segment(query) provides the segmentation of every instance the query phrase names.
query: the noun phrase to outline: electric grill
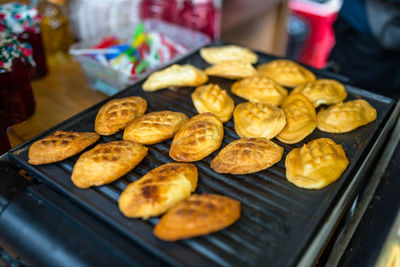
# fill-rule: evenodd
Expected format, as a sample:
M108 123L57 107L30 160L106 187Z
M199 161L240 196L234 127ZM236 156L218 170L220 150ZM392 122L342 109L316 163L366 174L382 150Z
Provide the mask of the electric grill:
M159 240L151 233L159 218L145 220L125 218L118 209L118 197L127 184L138 179L152 169L173 160L167 155L172 140L149 146L148 156L133 170L112 184L83 190L75 187L70 180L73 167L80 154L58 163L38 166L27 164L27 153L32 143L58 130L94 131L94 122L98 109L110 99L136 95L145 98L148 103L148 112L166 110L182 112L191 117L197 113L191 101L192 88L181 88L177 90L162 90L150 93L141 91L142 80L114 96L84 111L11 150L0 158L3 181L10 181L8 186L2 183L0 205L0 245L14 255L18 255L29 263L43 265L65 264L92 265L126 264L147 265L200 266L262 265L277 266L310 265L317 259L364 180L368 169L374 161L397 117L399 110L392 99L347 85L348 100L360 98L367 100L377 111L377 120L352 132L343 134L330 134L316 130L301 143L289 145L273 140L285 149L282 160L269 169L254 174L244 175L217 174L208 165L219 150L195 164L199 171L198 193L217 193L239 200L242 205L241 217L235 224L219 232L204 236L170 243ZM295 187L285 179L284 160L288 152L310 141L322 137L331 138L337 143L342 145L350 162L348 167L339 180L322 190L307 190ZM203 69L207 66L197 51L175 62L179 64L190 64ZM239 138L234 131L233 119L224 124L224 138L222 147ZM230 93L231 81L222 78L210 77L209 83L217 83L229 92L236 104L246 101ZM122 140L122 131L112 136L102 136L99 142ZM342 79L334 74L312 69L318 77ZM259 52L259 64L276 58ZM20 176L21 171L33 179L29 182Z

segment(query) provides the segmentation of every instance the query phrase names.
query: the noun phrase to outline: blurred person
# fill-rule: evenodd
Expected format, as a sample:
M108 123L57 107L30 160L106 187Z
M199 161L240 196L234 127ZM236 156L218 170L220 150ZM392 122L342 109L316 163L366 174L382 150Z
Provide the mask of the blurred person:
M400 98L400 0L349 0L344 1L337 20L334 25L336 43L330 55L330 59L333 63L338 72L350 78L352 84L358 87L396 98Z

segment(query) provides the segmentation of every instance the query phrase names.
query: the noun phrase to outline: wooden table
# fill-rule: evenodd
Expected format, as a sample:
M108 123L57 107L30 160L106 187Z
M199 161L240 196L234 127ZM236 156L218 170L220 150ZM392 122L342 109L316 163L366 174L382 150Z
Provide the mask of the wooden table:
M66 119L83 110L99 102L107 97L107 96L90 88L82 70L78 63L71 61L63 65L53 68L44 78L36 80L31 83L36 102L36 108L34 114L27 120L19 124L11 126L8 130L8 134L11 145L13 147Z

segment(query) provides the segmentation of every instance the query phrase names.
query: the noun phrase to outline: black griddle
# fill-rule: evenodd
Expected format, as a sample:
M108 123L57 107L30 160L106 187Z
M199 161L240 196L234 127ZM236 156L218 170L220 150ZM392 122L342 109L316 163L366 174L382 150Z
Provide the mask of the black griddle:
M168 156L171 140L149 146L148 156L133 170L112 184L83 190L75 187L70 180L73 167L80 154L58 163L39 166L33 166L27 163L27 154L31 144L58 130L94 131L94 121L98 110L103 104L111 99L136 95L145 98L148 104L148 112L166 110L182 112L191 117L197 114L190 96L195 88L181 88L177 90L162 90L151 93L143 92L141 88L143 80L116 95L84 111L11 150L8 154L10 161L17 166L25 170L36 179L49 185L110 226L141 246L157 255L168 264L198 266L220 265L224 266L241 265L291 266L300 261L318 234L322 226L349 185L353 187L359 185L359 169L371 153L371 149L380 149L376 145L379 136L387 125L395 103L392 99L346 85L348 96L347 100L361 98L366 100L377 109L377 120L352 132L343 134L332 134L321 132L317 129L303 141L294 145L288 145L272 139L284 148L284 155L281 161L265 171L247 175L228 175L215 173L209 166L212 159L219 150L195 164L200 172L197 193L215 193L228 196L241 201L242 211L240 219L232 226L219 232L201 237L170 243L159 240L152 234L153 228L159 219L153 218L146 221L124 217L118 209L118 198L123 189L131 182L135 181L152 169L173 160ZM308 190L297 188L286 180L284 162L288 152L310 141L322 137L327 137L342 145L350 162L349 166L338 181L321 190ZM202 69L208 66L200 57L197 51L177 61L178 64L191 64ZM224 125L224 138L222 147L239 138L234 131L233 118ZM209 83L218 83L222 88L227 89L236 104L246 101L230 93L231 80L210 77ZM99 143L122 140L122 131L112 136L102 136ZM276 58L259 52L259 64ZM313 70L320 77L334 78L334 74ZM357 184L353 185L356 178Z

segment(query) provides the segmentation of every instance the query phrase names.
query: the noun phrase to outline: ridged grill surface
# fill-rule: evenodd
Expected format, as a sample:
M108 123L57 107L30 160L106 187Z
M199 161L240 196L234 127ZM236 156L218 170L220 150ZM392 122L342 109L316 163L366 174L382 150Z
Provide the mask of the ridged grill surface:
M265 171L247 175L231 175L219 174L210 169L210 162L219 150L201 161L195 163L199 171L199 180L197 193L205 192L226 195L240 201L242 205L241 218L232 226L219 232L205 236L172 243L167 243L159 240L151 234L154 226L158 221L158 217L145 221L125 218L119 211L117 203L120 193L129 183L138 179L152 169L173 160L168 156L171 140L149 146L149 154L136 168L120 179L109 185L83 190L74 187L70 179L74 164L79 155L58 163L39 166L32 166L27 163L27 153L31 143L56 130L93 131L95 116L101 104L97 105L66 121L12 151L12 158L19 166L25 169L35 177L55 187L130 238L174 265L208 266L213 265L228 265L244 266L248 265L281 266L293 265L299 258L315 235L321 223L346 185L350 182L365 153L384 123L393 105L392 100L382 97L375 97L367 92L347 86L350 100L361 96L377 109L378 117L376 121L349 133L336 135L321 132L316 130L302 142L293 146L281 143L275 139L272 140L285 148L285 152L281 161ZM295 187L286 180L284 161L288 152L295 147L299 147L304 143L320 137L328 137L343 145L350 164L340 180L321 190L306 190ZM137 83L114 97L123 97L137 95L144 97L148 102L148 112L166 110L184 112L190 117L196 114L190 95L194 88L183 88L176 90L163 90L152 93L146 93L141 90L141 83ZM233 130L233 119L224 124L225 135L222 147L239 138ZM217 83L229 92L236 104L244 102L229 91L232 81L212 77L209 82ZM204 69L207 65L196 52L179 62L194 65ZM108 137L102 136L99 142L122 140L122 132ZM259 54L261 63L271 60L271 56Z

